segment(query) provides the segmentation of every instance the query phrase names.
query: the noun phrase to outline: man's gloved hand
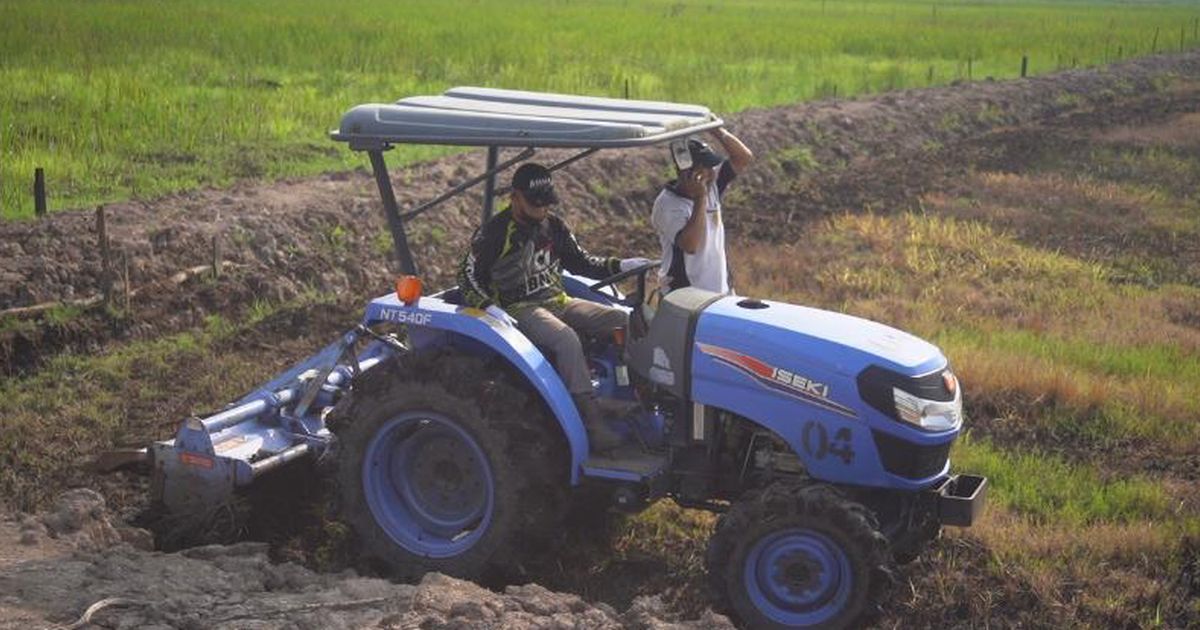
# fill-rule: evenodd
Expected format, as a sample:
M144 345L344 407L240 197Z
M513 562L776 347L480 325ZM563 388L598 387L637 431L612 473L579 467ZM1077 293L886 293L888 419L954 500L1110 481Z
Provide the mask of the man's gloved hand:
M653 262L652 260L640 257L634 257L620 260L620 271L624 272L647 265Z
M493 304L486 307L485 312L494 319L504 325L516 327L517 323L516 320L503 309L495 304Z

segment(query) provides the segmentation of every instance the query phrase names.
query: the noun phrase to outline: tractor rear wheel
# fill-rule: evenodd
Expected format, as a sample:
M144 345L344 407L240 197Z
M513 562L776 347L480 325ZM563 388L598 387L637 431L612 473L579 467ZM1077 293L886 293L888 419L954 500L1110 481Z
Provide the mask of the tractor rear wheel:
M341 517L354 530L361 552L401 579L416 579L430 570L470 579L503 576L527 553L543 546L555 533L565 505L567 478L566 448L556 426L551 426L541 403L507 380L504 370L470 357L440 353L432 357L397 359L366 372L331 413L328 424L337 437L336 461Z
M875 612L883 591L890 583L886 538L878 531L873 514L862 505L846 498L831 485L807 481L780 481L750 495L732 506L719 520L706 557L710 585L716 606L751 628L844 628L859 625Z

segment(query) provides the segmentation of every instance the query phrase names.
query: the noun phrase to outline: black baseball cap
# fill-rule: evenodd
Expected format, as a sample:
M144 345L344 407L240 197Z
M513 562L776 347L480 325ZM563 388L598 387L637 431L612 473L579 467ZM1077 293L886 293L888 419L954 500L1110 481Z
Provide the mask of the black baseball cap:
M524 163L513 173L512 186L513 190L520 191L527 201L535 206L542 206L555 204L559 202L559 198L554 190L551 179L551 171L541 164L533 163Z
M708 168L714 167L720 165L724 160L716 153L712 149L709 145L701 140L691 137L688 141L688 149L692 159L693 165Z

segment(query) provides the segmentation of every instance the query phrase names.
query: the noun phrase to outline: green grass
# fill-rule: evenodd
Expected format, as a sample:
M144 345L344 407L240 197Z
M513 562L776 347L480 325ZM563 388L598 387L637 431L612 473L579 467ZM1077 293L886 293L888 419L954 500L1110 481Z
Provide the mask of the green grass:
M1158 30L1158 50L1178 49L1182 24L1183 47L1200 45L1196 8L1180 2L1034 1L1017 3L886 0L851 2L821 0L601 0L596 2L451 0L369 1L340 6L312 0L80 1L4 0L0 8L0 218L30 217L34 205L29 191L35 166L46 168L51 210L254 178L274 178L362 166L364 161L328 140L326 133L349 106L469 84L619 96L702 102L723 113L835 94L841 96L955 80L970 77L1014 77L1027 53L1033 74L1073 65L1088 65L1150 52ZM405 147L394 159L410 161L438 154L432 149Z
M1105 479L1092 468L1068 463L1057 456L1044 452L1016 452L995 447L987 440L973 440L964 435L955 445L952 457L957 469L988 477L991 485L989 499L1036 521L1051 524L1082 525L1100 522L1122 522L1164 519L1172 517L1172 499L1159 483L1138 478L1120 479Z
M1130 440L1143 440L1188 448L1200 438L1194 418L1200 413L1200 356L1165 343L1125 345L1025 330L984 330L961 324L938 331L932 338L949 356L964 359L958 365L967 371L973 384L983 387L972 400L995 412L1019 416L1023 424L1044 428L1057 439L1097 446Z
M1111 344L1102 344L1087 340L1017 329L984 331L963 326L941 330L937 337L938 344L950 347L972 346L1049 360L1055 363L1106 376L1156 378L1194 386L1200 393L1200 356L1188 353L1173 345L1163 344L1127 346Z

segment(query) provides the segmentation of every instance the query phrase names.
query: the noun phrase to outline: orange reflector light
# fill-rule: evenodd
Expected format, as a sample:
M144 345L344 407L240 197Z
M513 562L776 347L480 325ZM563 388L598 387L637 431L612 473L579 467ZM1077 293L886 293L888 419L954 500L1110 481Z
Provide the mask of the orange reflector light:
M958 381L954 374L947 370L942 373L942 378L945 386L951 394L955 394L958 386Z
M410 275L397 277L396 284L396 294L398 299L406 305L411 305L417 302L421 296L422 292L422 282L418 277Z
M625 346L626 336L626 329L623 327L618 327L613 330L613 341L616 346L621 347Z

